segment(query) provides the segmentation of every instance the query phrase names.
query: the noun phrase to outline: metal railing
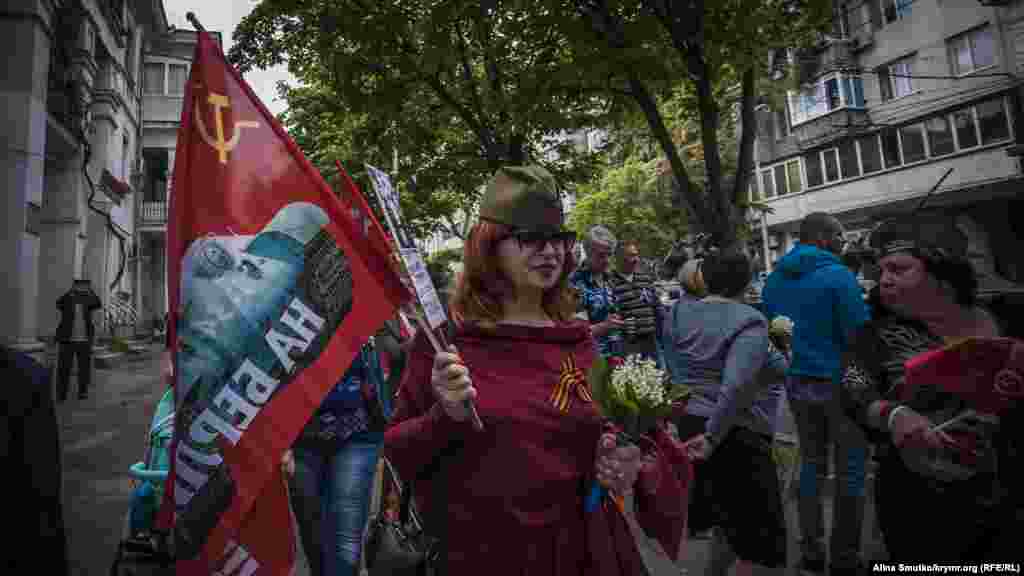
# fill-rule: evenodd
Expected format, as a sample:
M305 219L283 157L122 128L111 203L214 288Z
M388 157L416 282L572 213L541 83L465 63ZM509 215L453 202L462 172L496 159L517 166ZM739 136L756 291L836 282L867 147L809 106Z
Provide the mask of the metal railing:
M141 212L142 223L166 224L167 220L167 202L143 202Z
M138 324L138 313L130 303L113 296L103 310L102 321L102 331L111 336L117 335L114 332L119 328L130 328L135 329Z

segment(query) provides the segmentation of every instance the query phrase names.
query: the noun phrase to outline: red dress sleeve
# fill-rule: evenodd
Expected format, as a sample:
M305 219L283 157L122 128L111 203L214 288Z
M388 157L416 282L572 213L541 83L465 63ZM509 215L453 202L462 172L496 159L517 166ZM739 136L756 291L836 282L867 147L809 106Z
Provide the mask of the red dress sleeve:
M641 469L635 487L635 507L637 521L648 536L656 539L671 558L675 559L686 525L690 480L692 476L692 465L682 445L659 427L654 436L654 458L651 464Z
M419 333L410 353L409 364L404 372L396 399L392 420L385 434L383 453L397 469L403 479L409 479L431 462L434 456L454 438L461 436L473 428L468 422L458 422L448 417L434 399L430 381L434 355L426 337Z

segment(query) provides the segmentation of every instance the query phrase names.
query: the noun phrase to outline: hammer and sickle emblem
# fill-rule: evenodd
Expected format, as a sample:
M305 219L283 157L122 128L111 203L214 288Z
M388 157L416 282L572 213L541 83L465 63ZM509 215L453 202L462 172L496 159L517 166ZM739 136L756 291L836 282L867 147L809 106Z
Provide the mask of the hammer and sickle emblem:
M259 122L249 121L235 121L231 138L226 140L225 136L223 110L230 107L230 101L227 96L211 92L207 99L214 109L216 138L211 137L201 114L195 114L201 138L219 153L219 162L226 165L228 153L236 147L240 138L242 128L254 128L259 126ZM198 101L195 106L198 108Z

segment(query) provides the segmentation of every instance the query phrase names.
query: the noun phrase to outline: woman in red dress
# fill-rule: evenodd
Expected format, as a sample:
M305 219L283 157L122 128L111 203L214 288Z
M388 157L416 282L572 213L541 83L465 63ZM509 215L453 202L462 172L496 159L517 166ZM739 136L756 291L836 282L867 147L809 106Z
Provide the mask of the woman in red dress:
M592 401L584 375L595 357L588 324L574 320L575 303L567 279L572 267L573 234L564 230L561 205L553 178L540 167L507 167L498 172L485 193L479 217L464 248L464 268L451 304L455 346L447 353L435 353L421 334L412 350L406 375L397 397L393 424L386 434L384 450L405 480L413 477L454 441L460 448L440 463L439 473L413 487L428 530L443 536L446 575L577 575L620 576L644 574L640 553L619 510L607 499L596 510L584 511L584 498L595 481L619 494L634 493L638 524L675 557L685 522L685 456L660 429L645 456L636 446L618 448ZM474 430L463 400L473 399L485 427Z

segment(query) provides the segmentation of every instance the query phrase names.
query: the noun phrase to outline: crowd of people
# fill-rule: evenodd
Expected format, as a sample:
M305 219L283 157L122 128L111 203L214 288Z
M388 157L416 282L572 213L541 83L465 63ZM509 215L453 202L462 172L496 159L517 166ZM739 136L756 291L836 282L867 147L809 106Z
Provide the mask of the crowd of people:
M933 387L921 387L909 397L899 393L907 359L964 338L1000 336L1006 322L980 307L964 235L943 218L918 215L886 221L871 237L882 275L867 296L844 258L844 227L830 214L812 213L801 222L800 242L781 259L768 277L757 308L745 300L755 271L751 259L736 249L709 250L699 258L673 261L681 293L668 307L657 297L653 276L640 268L640 244L596 225L583 239L586 261L574 262L575 233L567 229L555 179L538 166L500 169L487 188L448 302L450 349L436 351L425 337L391 321L366 345L283 458L306 559L315 576L357 574L378 458L385 455L402 479L418 478L414 499L429 532L440 542L438 566L447 574L635 575L647 570L629 522L635 522L675 561L689 538L710 537L712 575L776 571L786 566L788 530L772 447L782 403L788 403L795 417L801 457L798 495L800 567L808 573L863 574L867 560L860 555L869 460L877 460L875 512L890 561L1008 561L1021 515L1016 408L1000 422L978 416L970 446L938 425L965 410L963 400ZM585 376L595 358L640 355L666 371L665 387L688 390L687 399L641 443L620 443L617 427L597 410ZM632 496L633 510L616 507L613 498L590 510L583 503L595 482L612 494ZM828 492L830 444L835 481L830 538L826 538L823 499ZM6 354L4 370L23 370L24 360ZM470 401L485 425L481 431L471 423Z

